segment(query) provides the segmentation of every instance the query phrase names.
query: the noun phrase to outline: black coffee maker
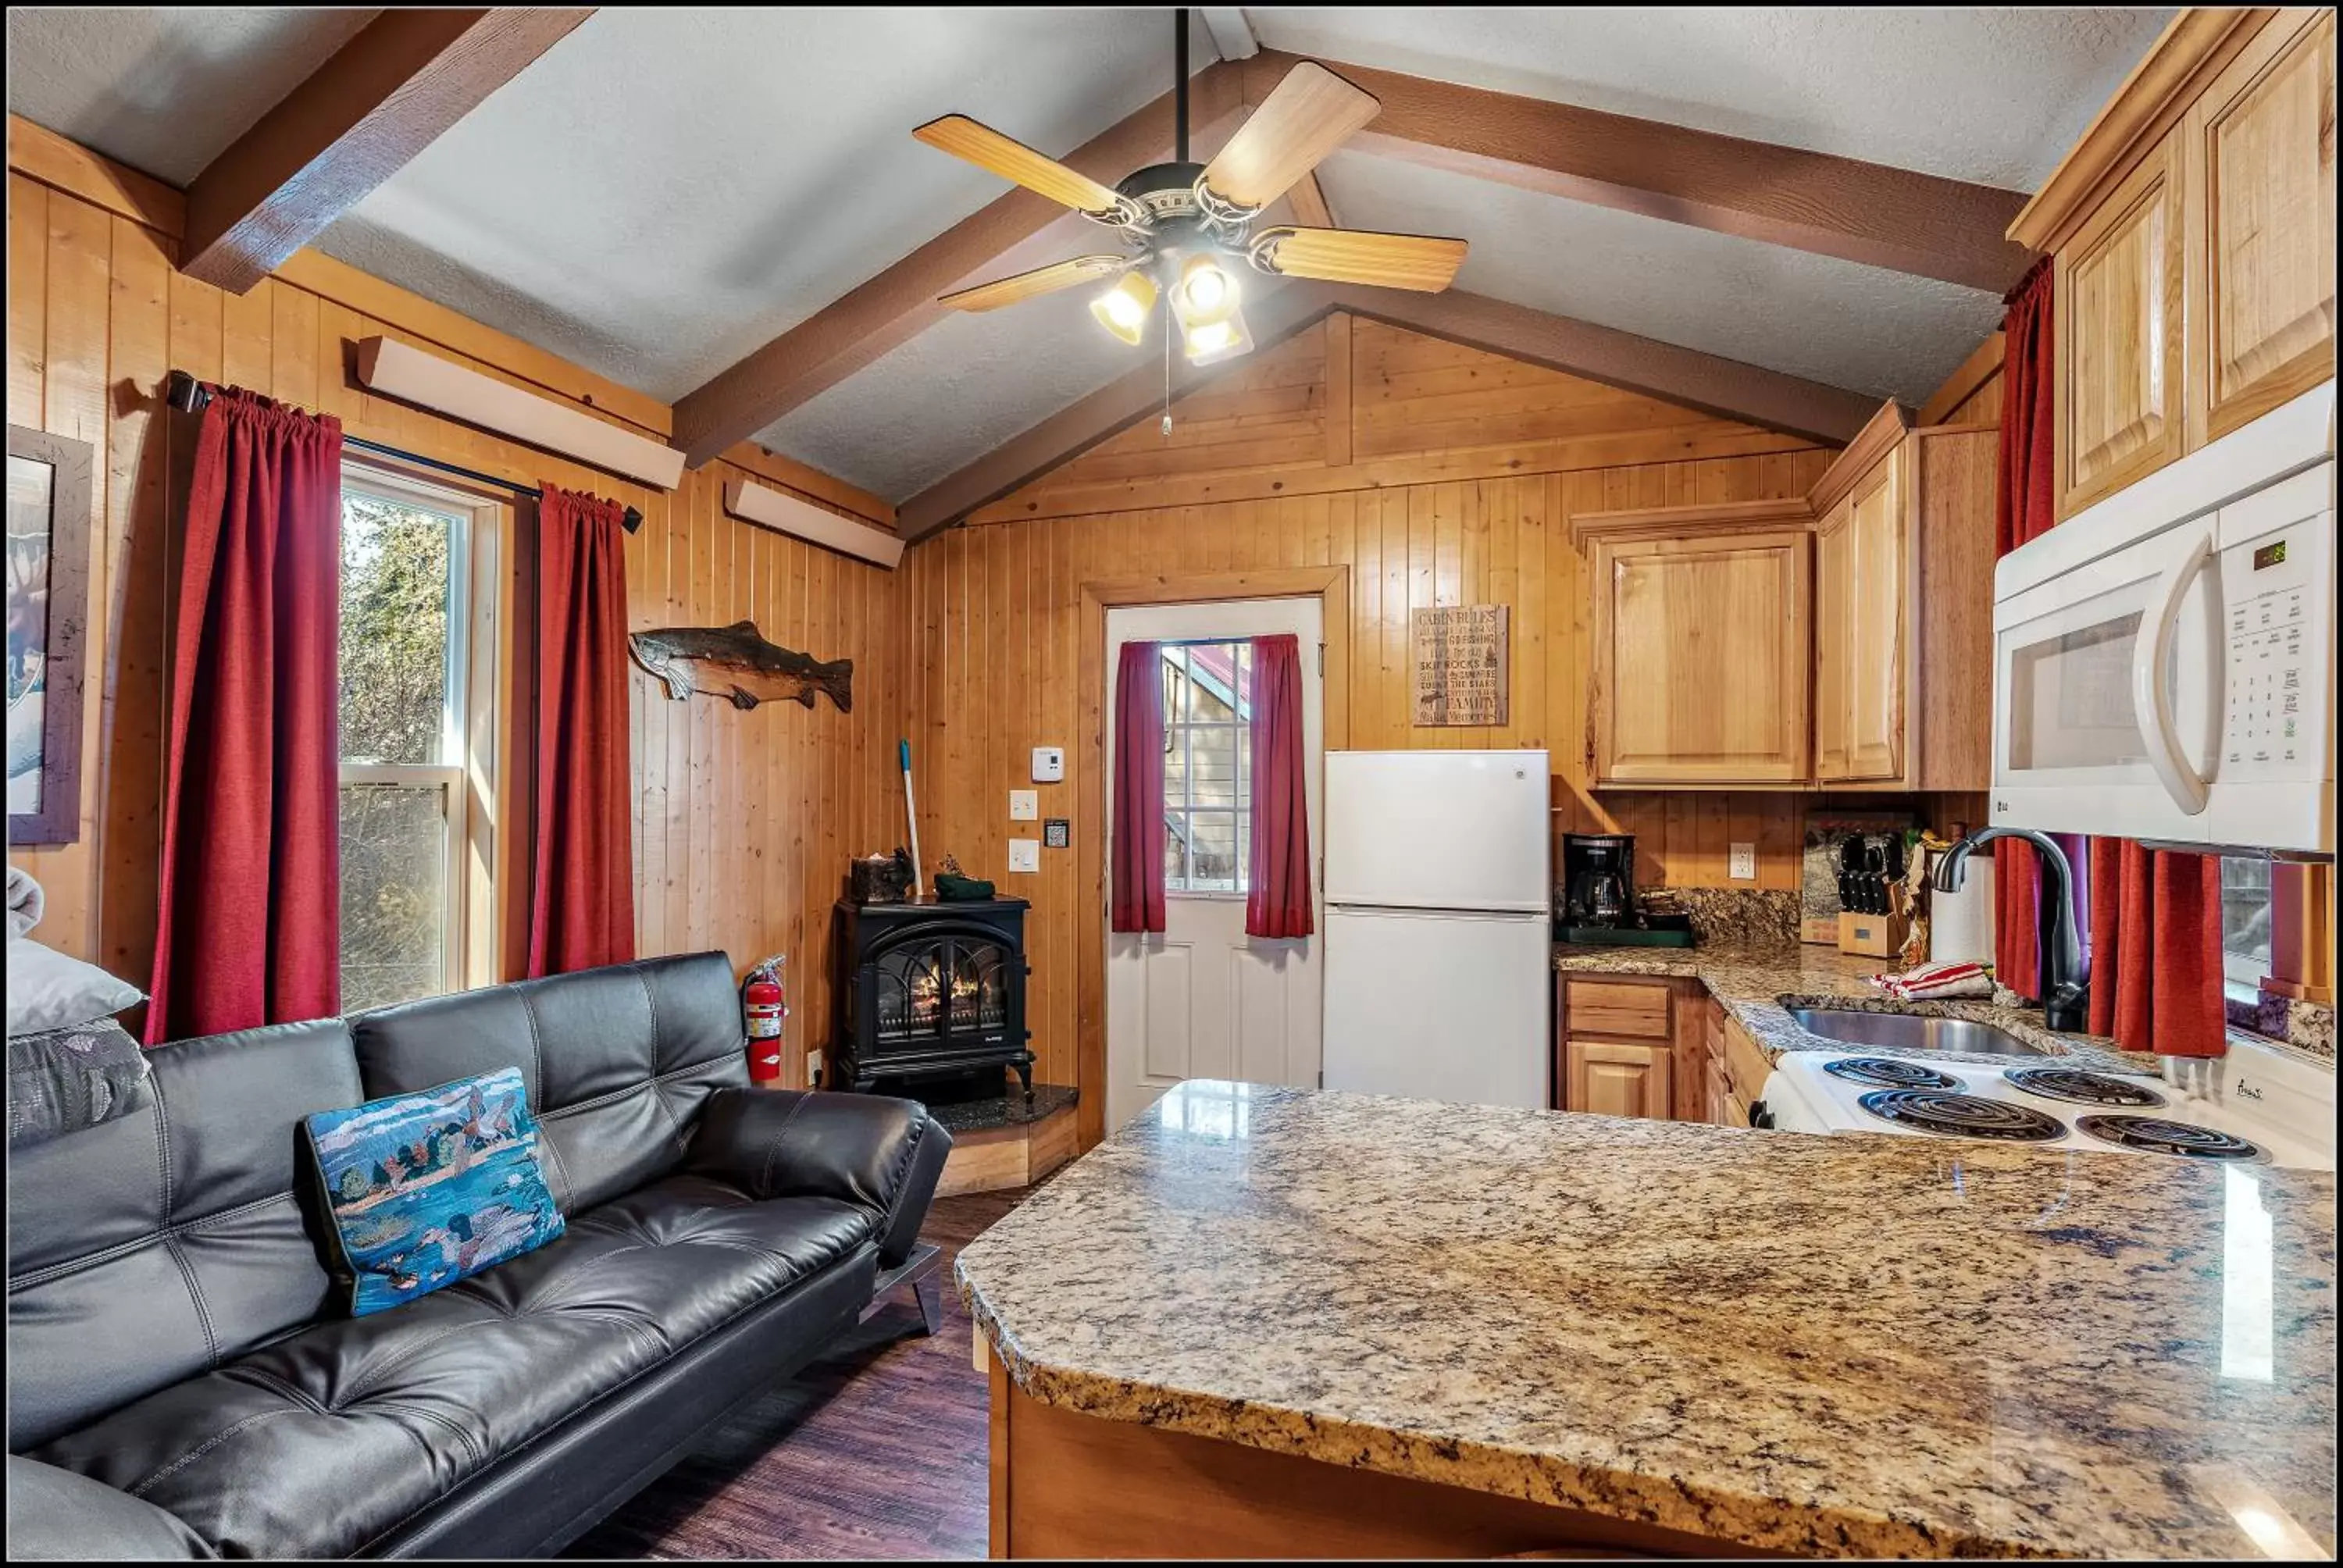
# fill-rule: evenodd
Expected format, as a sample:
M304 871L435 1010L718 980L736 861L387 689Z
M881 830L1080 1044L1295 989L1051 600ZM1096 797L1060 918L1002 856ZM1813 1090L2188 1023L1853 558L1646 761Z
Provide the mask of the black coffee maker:
M1564 834L1563 838L1563 924L1571 927L1617 927L1634 924L1634 835L1624 834Z

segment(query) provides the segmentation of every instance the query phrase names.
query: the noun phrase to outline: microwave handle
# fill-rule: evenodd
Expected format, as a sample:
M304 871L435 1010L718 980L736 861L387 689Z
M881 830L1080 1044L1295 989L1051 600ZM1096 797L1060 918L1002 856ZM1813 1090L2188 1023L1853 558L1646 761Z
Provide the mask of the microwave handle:
M2150 597L2141 635L2136 639L2132 669L2135 712L2149 763L2173 801L2189 817L2203 813L2209 800L2209 781L2193 768L2177 736L2170 692L2163 674L2168 667L2171 641L2186 595L2195 577L2213 560L2213 538L2210 529L2200 529L2194 543L2167 567Z

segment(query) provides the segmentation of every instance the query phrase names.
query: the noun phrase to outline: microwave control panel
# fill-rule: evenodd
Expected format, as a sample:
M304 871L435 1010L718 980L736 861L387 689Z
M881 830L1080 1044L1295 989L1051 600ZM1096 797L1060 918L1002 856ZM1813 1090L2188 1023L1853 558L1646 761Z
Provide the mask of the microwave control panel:
M2219 777L2278 779L2319 777L2330 756L2328 734L2332 673L2334 517L2329 491L2322 485L2292 498L2294 519L2270 528L2279 516L2265 509L2267 492L2222 517L2219 566L2225 618L2227 689ZM2272 488L2272 492L2294 490L2308 474Z

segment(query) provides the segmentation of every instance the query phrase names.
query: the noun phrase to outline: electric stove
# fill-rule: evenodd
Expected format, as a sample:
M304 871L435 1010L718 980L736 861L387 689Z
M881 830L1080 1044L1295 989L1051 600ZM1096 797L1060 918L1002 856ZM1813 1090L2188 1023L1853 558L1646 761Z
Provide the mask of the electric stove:
M2235 1043L2203 1094L2193 1094L2153 1076L2101 1070L2048 1059L2022 1065L1872 1053L1790 1052L1780 1059L1763 1092L1763 1105L1776 1130L1816 1133L1867 1132L2049 1149L2136 1154L2217 1164L2259 1164L2328 1170L2335 1169L2335 1075L2313 1061L2276 1048Z

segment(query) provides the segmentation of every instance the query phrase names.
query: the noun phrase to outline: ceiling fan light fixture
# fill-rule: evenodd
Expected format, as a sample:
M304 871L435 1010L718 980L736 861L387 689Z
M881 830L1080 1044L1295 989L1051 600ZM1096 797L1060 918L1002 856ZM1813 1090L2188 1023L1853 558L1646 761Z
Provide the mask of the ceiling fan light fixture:
M1239 301L1236 280L1214 255L1194 255L1183 266L1180 278L1178 297L1183 320L1192 326L1220 320L1235 309Z
M1134 270L1125 273L1118 284L1096 296L1090 305L1092 315L1108 332L1129 346L1139 346L1159 295L1155 283L1142 272Z
M1192 364L1202 367L1243 355L1253 347L1253 339L1241 310L1233 307L1217 320L1187 325L1185 332L1185 352Z

